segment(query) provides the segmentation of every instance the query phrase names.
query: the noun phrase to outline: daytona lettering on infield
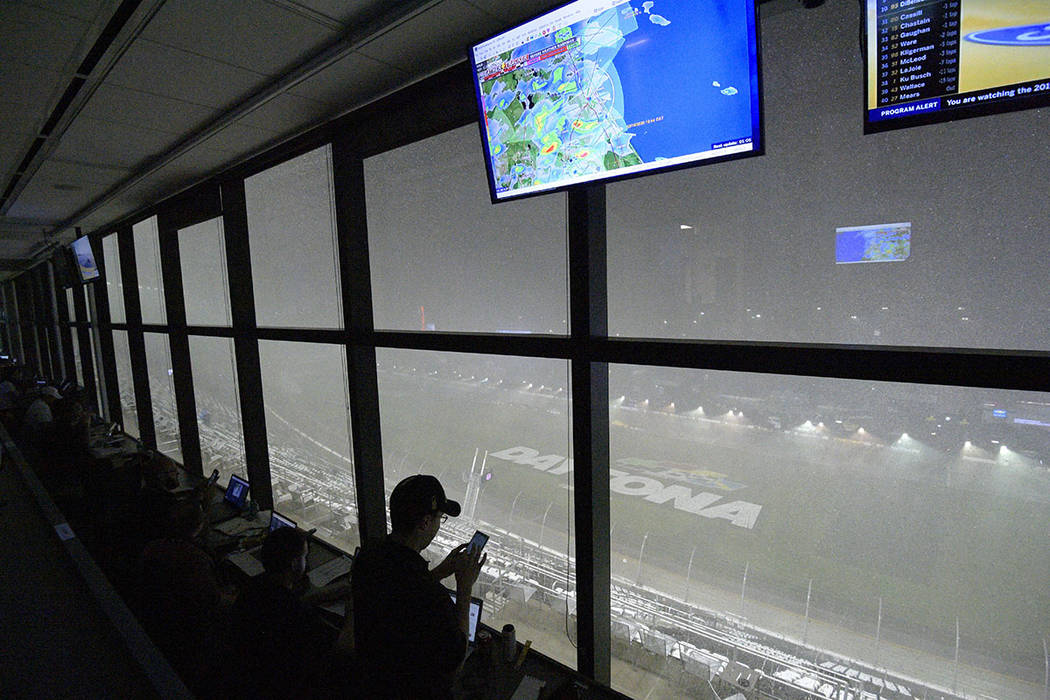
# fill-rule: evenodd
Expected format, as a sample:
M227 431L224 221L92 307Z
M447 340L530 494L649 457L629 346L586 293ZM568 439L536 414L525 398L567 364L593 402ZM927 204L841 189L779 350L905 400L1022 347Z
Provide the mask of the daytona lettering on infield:
M753 530L762 509L761 505L738 500L715 505L723 496L703 491L694 495L689 487L678 484L667 485L651 477L610 468L610 488L613 493L638 497L655 504L673 503L674 509L706 518L727 520L731 525ZM556 475L563 475L571 472L573 460L557 454L540 455L539 451L528 447L518 446L490 453L489 456Z

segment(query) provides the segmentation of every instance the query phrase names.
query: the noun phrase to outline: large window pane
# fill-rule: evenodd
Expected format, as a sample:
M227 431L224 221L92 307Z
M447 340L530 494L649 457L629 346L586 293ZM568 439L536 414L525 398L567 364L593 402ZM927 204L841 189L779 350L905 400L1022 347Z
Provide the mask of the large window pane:
M186 321L188 325L231 326L231 314L222 217L219 217L179 230L178 235L185 303Z
M616 366L610 370L613 686L635 696L709 697L700 690L707 669L714 667L722 698L732 689L728 681L762 668L759 690L781 686L776 697L803 697L781 681L806 677L835 686L828 668L840 665L908 688L913 697L934 696L934 687L954 688L968 697L1031 698L1042 692L1043 652L1041 636L1050 624L1050 550L1044 545L1050 524L1050 432L1050 395L853 381ZM961 661L954 665L957 623Z
M561 334L567 333L567 300L565 195L555 194L494 206L490 203L483 156L476 126L466 126L365 160L370 259L376 328L455 331L525 331Z
M80 353L78 333L78 329L74 327L70 329L74 359L76 383L83 387L84 381L82 359Z
M152 324L166 324L163 278L161 272L157 218L155 216L133 225L133 232L140 303L143 323Z
M1050 148L1031 148L1050 127L1050 109L1034 110L864 136L857 94L864 81L857 40L860 3L837 2L814 11L763 4L762 37L767 153L762 157L686 170L607 186L610 332L620 335L840 343L1045 349L1050 343L1050 286L1043 283L1050 242L1044 231L1050 208L1044 188L1050 166ZM903 256L892 235L858 227L910 223L910 246L905 261L837 265L837 260ZM947 171L932 164L960 163Z
M144 337L153 417L158 450L181 464L182 459L180 435L173 380L173 370L171 364L169 340L167 334L155 333L145 333Z
M351 551L359 542L350 433L345 355L343 346L261 340L259 347L273 493L275 508L305 528L317 528L317 535Z
M208 474L216 468L220 473L219 483L226 484L231 474L246 475L246 467L233 342L228 338L190 336L189 340L198 428L204 473Z
M109 234L102 239L105 273L106 292L108 297L111 323L124 323L126 319L124 307L123 286L121 272L117 234Z
M100 359L97 353L96 334L98 332L97 327L92 327L89 335L90 347L90 356L89 361L91 365L95 382L95 395L96 405L99 415L104 417L108 417L109 413L104 400L105 393L104 386L104 378L100 368Z
M507 622L516 625L518 639L532 639L536 649L569 666L576 666L575 579L571 520L572 510L567 363L563 361L380 349L377 354L384 457L384 478L387 495L401 479L420 472L434 474L442 483L449 497L463 504L463 514L444 523L434 543L423 555L436 565L453 546L469 540L476 527L492 536L487 548L489 559L474 593L485 598L484 621L497 629Z
M137 410L128 339L128 332L119 330L113 330L113 340L116 372L124 432L134 437L139 437L139 432Z
M342 327L342 320L331 169L331 147L327 145L245 179L245 186L256 313L258 326L313 327Z

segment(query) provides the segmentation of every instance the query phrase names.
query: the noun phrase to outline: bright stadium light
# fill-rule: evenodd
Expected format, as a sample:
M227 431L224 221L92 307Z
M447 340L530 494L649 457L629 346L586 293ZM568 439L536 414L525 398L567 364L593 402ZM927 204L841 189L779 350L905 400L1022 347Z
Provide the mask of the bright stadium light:
M692 230L694 227L690 225L686 224L680 224L680 230Z

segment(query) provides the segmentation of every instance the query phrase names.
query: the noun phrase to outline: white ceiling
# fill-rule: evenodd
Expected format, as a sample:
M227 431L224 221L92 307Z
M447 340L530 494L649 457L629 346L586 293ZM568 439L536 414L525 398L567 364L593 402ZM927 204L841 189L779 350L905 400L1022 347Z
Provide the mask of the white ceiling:
M313 126L462 60L466 45L558 3L548 0L84 0L2 0L0 12L0 195L15 185L0 207L0 278L28 265L49 241L69 242L76 226L91 231L268 148ZM84 83L66 105L59 102L78 75ZM106 48L92 67L82 64L98 45ZM109 23L118 31L103 33ZM54 114L59 118L45 131Z

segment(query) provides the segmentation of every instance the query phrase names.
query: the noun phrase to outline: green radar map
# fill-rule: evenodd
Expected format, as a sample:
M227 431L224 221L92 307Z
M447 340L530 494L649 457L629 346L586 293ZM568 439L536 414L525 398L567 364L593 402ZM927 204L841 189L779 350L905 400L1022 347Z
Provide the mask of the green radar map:
M513 190L641 164L643 160L632 145L632 135L624 118L623 96L613 61L628 35L639 27L634 13L613 9L584 21L557 29L514 51L505 51L488 62L480 79L480 89L485 108L485 125L492 164L500 190Z

